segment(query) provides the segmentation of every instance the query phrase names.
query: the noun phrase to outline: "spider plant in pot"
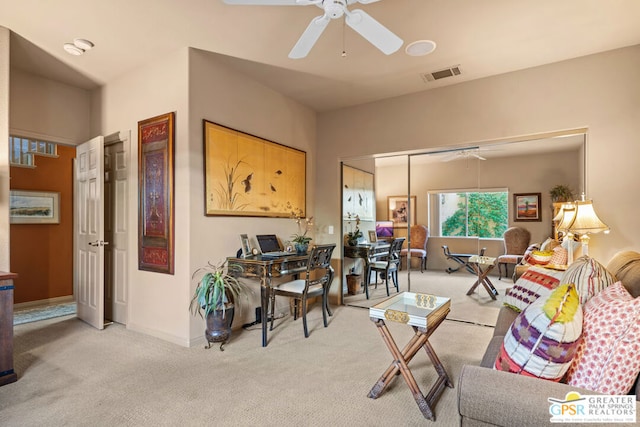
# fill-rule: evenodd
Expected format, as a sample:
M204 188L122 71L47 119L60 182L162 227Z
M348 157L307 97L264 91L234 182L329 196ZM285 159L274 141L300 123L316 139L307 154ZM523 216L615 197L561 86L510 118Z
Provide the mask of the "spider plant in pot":
M241 307L239 303L240 298L248 299L248 293L252 292L247 286L236 278L233 273L241 270L241 266L229 266L226 261L217 265L209 262L206 266L197 269L192 276L192 280L197 280L197 286L191 301L189 309L194 316L197 314L206 319L206 327L205 334L208 344L205 348L210 348L212 343L221 342L220 350L224 352L223 345L227 343L231 336L231 326L237 305L239 313Z

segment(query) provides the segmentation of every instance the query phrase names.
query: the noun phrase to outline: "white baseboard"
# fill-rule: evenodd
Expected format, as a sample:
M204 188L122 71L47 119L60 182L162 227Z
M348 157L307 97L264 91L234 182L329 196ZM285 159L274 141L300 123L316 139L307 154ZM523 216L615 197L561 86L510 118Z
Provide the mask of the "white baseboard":
M65 296L45 299L14 304L14 311L25 309L61 304L73 302L76 301L72 295Z

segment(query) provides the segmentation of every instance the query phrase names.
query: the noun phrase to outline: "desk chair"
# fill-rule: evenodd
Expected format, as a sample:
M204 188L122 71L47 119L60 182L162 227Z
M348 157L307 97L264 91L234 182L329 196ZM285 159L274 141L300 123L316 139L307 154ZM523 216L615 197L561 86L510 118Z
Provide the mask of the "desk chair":
M377 273L379 273L384 279L386 287L387 296L389 296L389 278L390 276L397 292L399 292L398 272L400 261L400 253L405 240L405 237L394 239L391 244L389 254L385 256L383 260L375 261L369 264L369 270L366 275L365 286L366 298L369 299L368 285L370 275L372 271L375 273L377 285Z
M529 246L531 234L528 230L520 227L510 227L503 234L505 253L497 258L499 277L499 281L503 277L502 270L504 266L504 277L508 276L508 265L513 265L513 269L522 260L525 252Z
M410 263L412 258L420 258L420 267L421 273L426 269L427 255L427 243L429 236L429 229L424 225L414 225L416 226L411 226L409 248L402 249L400 256L402 259L406 259L407 268L410 269Z
M311 251L303 279L299 279L283 283L271 289L271 313L274 313L275 307L275 297L279 295L295 299L294 310L294 321L298 316L298 300L301 306L305 338L309 336L306 314L307 314L307 298L313 297L322 296L322 310L324 327L328 327L327 318L327 314L332 315L328 305L328 294L331 283L334 276L334 270L331 265L331 259L332 253L336 246L335 244L317 245ZM274 320L272 315L270 327L271 331L273 328Z

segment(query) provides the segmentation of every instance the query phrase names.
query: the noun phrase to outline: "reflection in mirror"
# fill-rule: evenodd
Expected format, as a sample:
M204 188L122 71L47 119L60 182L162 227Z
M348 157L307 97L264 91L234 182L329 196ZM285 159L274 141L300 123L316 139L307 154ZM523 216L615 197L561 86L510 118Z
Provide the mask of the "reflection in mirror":
M573 190L574 200L585 190L585 134L577 132L559 137L513 142L503 142L451 150L431 150L427 152L408 155L381 156L344 162L359 169L374 172L375 192L375 221L394 220L392 204L399 196L410 196L415 205L409 208L409 224L401 227L395 221L393 235L406 237L405 247L409 245L411 224L427 226L429 233L427 244L427 271L442 271L459 268L462 273L467 267L446 256L442 246L447 246L452 253L467 254L478 254L485 248L485 256L495 258L504 253L503 232L510 227L522 227L530 233L530 242L541 242L554 235L553 223L554 207L549 192L555 185L564 185ZM528 213L534 216L517 216L514 194L528 196L519 199L536 203L527 204ZM411 275L420 274L420 262L414 259L408 263L412 265L400 290L410 290ZM491 281L498 277L497 267L490 273ZM480 287L475 292L485 292L484 288ZM375 227L375 222L364 226ZM407 269L404 261L401 268Z

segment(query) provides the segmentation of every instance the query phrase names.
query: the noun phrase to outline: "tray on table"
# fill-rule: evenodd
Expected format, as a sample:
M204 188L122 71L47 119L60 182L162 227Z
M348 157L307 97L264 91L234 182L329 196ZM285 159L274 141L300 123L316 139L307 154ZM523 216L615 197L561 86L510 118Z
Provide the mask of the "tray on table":
M411 292L402 292L379 303L369 308L369 314L371 318L387 320L406 324L418 327L427 328L429 323L429 318L436 316L443 312L448 312L450 308L450 298L436 296Z

